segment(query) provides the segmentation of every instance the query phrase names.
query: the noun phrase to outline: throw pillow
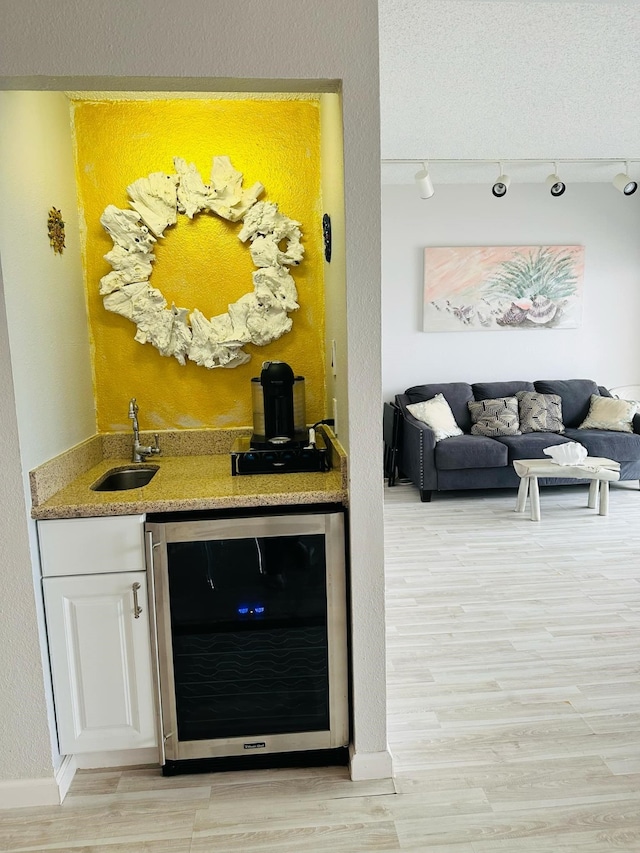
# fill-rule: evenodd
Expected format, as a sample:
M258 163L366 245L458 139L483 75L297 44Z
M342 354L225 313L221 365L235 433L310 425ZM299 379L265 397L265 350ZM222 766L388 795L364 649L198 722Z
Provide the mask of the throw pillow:
M633 432L632 420L638 410L638 406L636 402L616 398L592 395L588 414L585 420L579 425L578 429L599 429L628 432Z
M471 430L471 434L492 437L506 435L517 435L521 434L519 426L518 401L516 397L504 397L468 403L473 423Z
M559 395L551 394L544 394L536 392L521 391L516 394L518 402L520 427L521 433L540 432L548 432L563 433L565 429L562 419L562 401Z
M415 417L429 426L434 431L436 443L445 438L463 434L458 426L446 398L441 393L429 400L407 405L407 410Z

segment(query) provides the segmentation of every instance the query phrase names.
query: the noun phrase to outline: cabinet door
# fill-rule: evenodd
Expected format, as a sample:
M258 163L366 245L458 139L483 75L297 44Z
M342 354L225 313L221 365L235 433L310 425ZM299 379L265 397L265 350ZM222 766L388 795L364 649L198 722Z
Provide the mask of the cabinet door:
M146 580L145 571L110 574L45 578L43 582L60 751L64 754L149 747L156 745L153 682L152 676Z

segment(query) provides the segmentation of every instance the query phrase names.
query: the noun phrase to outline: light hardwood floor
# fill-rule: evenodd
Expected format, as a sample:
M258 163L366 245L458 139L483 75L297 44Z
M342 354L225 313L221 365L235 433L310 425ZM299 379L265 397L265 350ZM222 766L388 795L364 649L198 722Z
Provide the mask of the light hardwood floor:
M78 772L63 806L0 812L0 851L66 851L73 853L321 853L389 853L400 850L429 853L602 853L614 851L640 852L640 491L637 483L612 486L609 517L601 517L586 508L587 487L543 488L541 523L514 512L515 491L444 494L423 505L413 487L401 485L385 490L388 645L389 739L397 774L394 781L350 783L343 768L230 773L162 778L154 768Z

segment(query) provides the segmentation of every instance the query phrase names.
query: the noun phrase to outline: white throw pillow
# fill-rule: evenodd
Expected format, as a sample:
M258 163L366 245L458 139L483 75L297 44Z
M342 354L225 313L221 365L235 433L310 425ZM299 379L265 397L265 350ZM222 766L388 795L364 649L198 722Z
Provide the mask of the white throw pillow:
M638 409L637 402L596 395L592 395L589 412L586 419L580 424L579 429L598 429L618 431L633 432L632 420Z
M429 400L405 406L414 417L428 425L434 432L436 442L449 437L463 434L462 430L458 427L450 407L442 393Z

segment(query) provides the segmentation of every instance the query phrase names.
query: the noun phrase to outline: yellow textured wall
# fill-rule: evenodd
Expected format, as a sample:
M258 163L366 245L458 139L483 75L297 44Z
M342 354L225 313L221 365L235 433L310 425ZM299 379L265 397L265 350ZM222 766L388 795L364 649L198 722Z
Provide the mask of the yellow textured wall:
M84 254L98 431L129 429L128 400L135 395L139 403L141 429L244 426L252 423L250 378L259 375L263 360L286 360L305 380L308 423L326 416L324 366L324 298L321 218L319 101L313 97L303 100L230 99L218 100L75 101L74 114L79 202L86 229ZM301 223L305 256L301 266L291 269L298 291L300 309L290 314L293 330L268 346L246 345L252 361L237 368L206 369L189 362L183 367L173 358L162 357L152 345L135 343L136 324L104 309L98 281L112 269L103 257L114 245L98 221L107 204L128 209L127 185L153 172L173 172L174 155L194 163L207 183L214 155L229 155L234 167L243 173L246 188L258 180L266 187L261 199L276 202L283 213ZM253 289L251 275L255 269L247 246L236 238L242 223L230 223L204 211L191 220L179 213L177 225L167 229L156 245L151 285L160 289L170 305L200 309L208 318L224 312L230 304Z

